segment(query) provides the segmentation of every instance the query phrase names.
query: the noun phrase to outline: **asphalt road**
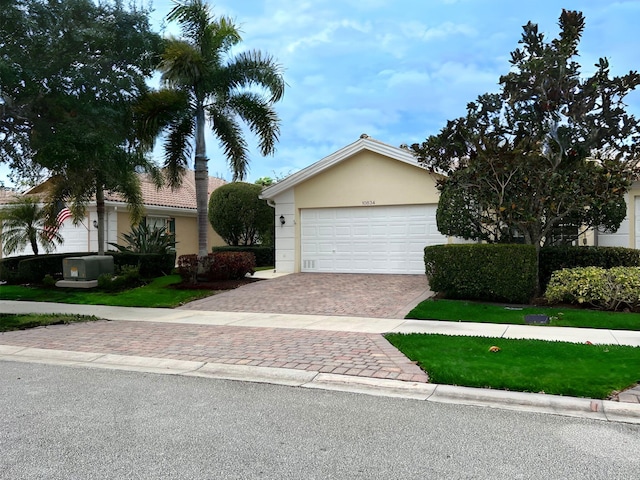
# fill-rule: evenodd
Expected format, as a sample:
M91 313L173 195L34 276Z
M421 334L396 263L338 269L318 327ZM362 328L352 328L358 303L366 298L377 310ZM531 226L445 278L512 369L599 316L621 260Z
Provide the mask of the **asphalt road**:
M0 479L415 479L438 478L580 479L635 478L640 474L640 426L517 412L325 391L188 377L9 362L0 362Z

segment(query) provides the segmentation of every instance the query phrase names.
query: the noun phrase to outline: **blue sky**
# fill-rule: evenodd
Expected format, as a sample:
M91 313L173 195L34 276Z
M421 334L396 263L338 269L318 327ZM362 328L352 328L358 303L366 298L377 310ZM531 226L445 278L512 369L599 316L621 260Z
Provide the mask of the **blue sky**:
M419 142L442 129L446 121L463 115L467 103L483 93L497 91L499 76L509 71L509 53L517 47L524 24L531 19L549 39L558 33L558 19L562 8L581 10L586 16L586 29L580 47L583 76L592 73L594 64L602 55L610 60L612 74L620 75L640 67L636 29L640 23L640 0L618 1L594 0L535 0L235 0L211 0L215 14L231 16L241 28L244 39L240 49L260 49L273 55L283 67L288 86L284 98L276 107L282 121L280 141L274 156L263 157L252 149L248 182L263 176L279 177L297 171L352 142L364 133L391 145ZM210 173L230 180L231 174L215 139L210 136L206 139ZM172 5L171 0L153 0L153 21L158 27ZM640 92L634 92L628 100L629 110L640 116ZM249 134L249 144L256 145Z

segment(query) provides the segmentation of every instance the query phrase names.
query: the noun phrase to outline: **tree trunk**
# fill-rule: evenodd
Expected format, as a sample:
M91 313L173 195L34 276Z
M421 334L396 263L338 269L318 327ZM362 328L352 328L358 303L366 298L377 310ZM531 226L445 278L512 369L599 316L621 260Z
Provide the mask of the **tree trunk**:
M39 253L37 238L37 237L35 233L33 235L29 235L29 241L33 252L36 257Z
M104 235L105 204L104 191L100 185L96 190L96 200L98 223L98 227L97 231L98 237L98 255L104 255L104 241L105 235ZM88 227L91 228L91 225Z
M198 256L202 258L208 256L208 243L207 239L208 223L208 217L207 213L208 203L208 170L204 132L205 124L205 115L204 108L201 104L197 110L196 117L195 166L195 182L196 194L197 216L198 242Z

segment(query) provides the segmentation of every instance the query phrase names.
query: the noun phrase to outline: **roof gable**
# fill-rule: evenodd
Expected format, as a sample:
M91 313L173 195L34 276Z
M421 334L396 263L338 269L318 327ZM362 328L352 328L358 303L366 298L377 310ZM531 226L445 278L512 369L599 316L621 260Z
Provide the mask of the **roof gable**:
M388 158L422 169L415 157L409 150L392 146L379 141L363 134L358 140L344 147L330 155L316 162L300 171L293 174L281 181L265 189L260 196L263 199L271 199L283 192L329 169L363 151L367 150L381 155Z

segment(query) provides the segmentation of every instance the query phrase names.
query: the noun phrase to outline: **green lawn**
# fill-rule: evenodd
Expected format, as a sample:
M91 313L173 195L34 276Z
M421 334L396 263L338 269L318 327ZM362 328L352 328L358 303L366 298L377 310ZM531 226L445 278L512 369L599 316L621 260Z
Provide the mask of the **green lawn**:
M33 328L41 326L53 325L92 321L99 320L94 316L90 316L67 314L0 314L0 332L3 332Z
M609 312L575 308L536 307L531 306L517 307L460 300L429 299L422 302L405 317L411 319L423 319L453 321L464 321L486 323L525 324L524 316L530 314L547 314L550 318L550 326L580 327L623 330L640 330L640 314L621 312Z
M172 275L157 278L147 285L122 292L111 293L89 289L45 288L29 287L10 285L0 285L0 300L43 301L72 304L121 306L136 307L158 307L171 308L212 294L212 290L181 290L168 287L181 282L179 275Z
M543 392L549 394L605 399L614 392L624 390L640 381L640 347L591 345L547 341L417 334L386 334L386 338L405 355L428 373L433 383L528 392ZM490 346L498 346L501 351L494 353L489 351Z

